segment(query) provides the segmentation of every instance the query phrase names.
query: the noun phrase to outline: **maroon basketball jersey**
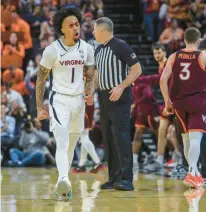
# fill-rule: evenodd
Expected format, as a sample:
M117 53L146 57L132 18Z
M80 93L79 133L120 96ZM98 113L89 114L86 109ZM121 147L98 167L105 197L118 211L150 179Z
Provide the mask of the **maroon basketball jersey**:
M174 62L172 68L172 73L171 80L169 88L169 92L171 100L173 101L182 99L185 97L196 94L197 93L206 92L206 73L205 68L200 65L199 61L199 57L201 53L200 51L193 51L179 50L181 51L177 51L175 57Z

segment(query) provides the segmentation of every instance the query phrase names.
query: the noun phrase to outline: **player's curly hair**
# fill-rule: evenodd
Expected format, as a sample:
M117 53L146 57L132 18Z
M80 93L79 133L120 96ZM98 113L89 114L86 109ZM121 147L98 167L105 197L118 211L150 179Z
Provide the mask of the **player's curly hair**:
M82 17L82 15L80 9L76 8L63 8L58 11L57 11L55 15L54 14L53 24L55 31L58 35L63 35L62 31L61 30L63 21L65 21L63 20L69 16L74 16L78 19L79 23L81 23Z

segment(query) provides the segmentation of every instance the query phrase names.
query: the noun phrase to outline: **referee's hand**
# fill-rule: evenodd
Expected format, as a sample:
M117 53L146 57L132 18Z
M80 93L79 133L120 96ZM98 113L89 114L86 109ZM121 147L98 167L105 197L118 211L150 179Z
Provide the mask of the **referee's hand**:
M121 88L123 87L119 85L113 88L112 89L109 93L111 94L110 97L110 101L118 101L122 94L124 90L124 88Z

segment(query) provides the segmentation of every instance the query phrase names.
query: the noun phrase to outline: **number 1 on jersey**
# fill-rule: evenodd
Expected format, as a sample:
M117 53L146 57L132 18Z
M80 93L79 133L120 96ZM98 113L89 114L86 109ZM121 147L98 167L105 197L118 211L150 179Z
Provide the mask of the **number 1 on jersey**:
M72 76L71 83L74 83L74 76L75 68L72 68Z

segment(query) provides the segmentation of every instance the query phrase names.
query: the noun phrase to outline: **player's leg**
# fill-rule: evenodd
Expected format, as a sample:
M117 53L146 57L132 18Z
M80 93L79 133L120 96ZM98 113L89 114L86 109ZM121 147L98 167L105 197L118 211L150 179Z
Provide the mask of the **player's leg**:
M94 168L91 170L93 173L98 172L98 171L101 167L100 160L96 152L94 144L92 142L89 137L89 131L87 128L83 133L81 137L81 140L82 144L91 157L95 164Z
M77 168L73 169L73 172L76 173L81 173L86 172L86 168L85 165L87 160L87 156L88 152L87 151L81 143L80 156L79 163Z
M177 140L176 130L174 125L170 125L168 129L167 138L170 141L174 148L172 159L173 163L168 164L168 167L171 167L176 166L176 165L181 163L182 156L180 151L179 150L180 148L178 143Z
M170 124L170 121L168 119L164 118L161 117L160 119L160 123L158 131L158 143L157 162L159 162L162 166L164 162L164 156L166 144L167 132L168 128Z
M142 139L144 131L145 131L145 127L144 126L140 126L136 125L136 126L133 142L133 146L132 150L133 154L133 163L134 167L136 167L137 169L138 165L138 159L139 153L141 149L143 141Z
M135 125L135 132L133 140L132 148L133 156L133 165L136 169L137 168L139 167L138 162L139 153L141 149L143 141L142 138L146 127L147 129L147 124L148 124L146 119L145 119L144 115L140 114L137 110L136 114Z
M157 153L157 158L155 162L156 163L150 164L146 167L147 170L152 171L158 171L162 169L164 165L164 156L166 144L167 132L168 128L170 124L170 121L166 118L161 117L158 131L158 136Z
M79 133L70 133L69 136L69 146L67 154L68 152L68 162L69 160L68 168L68 172L70 171L73 160L74 155L74 151L77 143L79 139L81 134Z
M55 194L58 199L61 198L70 198L71 186L68 176L69 170L69 165L68 156L67 152L70 144L69 138L70 118L71 112L68 107L67 109L65 106L67 102L67 97L63 95L59 95L53 92L50 96L50 104L49 108L50 120L50 129L53 131L54 137L56 141L56 153L55 157L57 168L59 175L57 183L55 187Z
M189 165L189 171L192 176L199 175L200 175L199 170L198 172L197 164L200 154L200 147L201 141L203 134L202 132L196 132L198 131L194 132L189 132L189 136L190 144L188 155Z
M197 164L200 154L200 145L203 133L196 129L200 129L204 126L202 126L198 123L201 122L201 114L190 114L186 112L175 110L177 117L181 123L183 130L184 130L183 141L185 144L188 137L186 137L186 132L187 134L189 129L189 146L188 155L186 151L185 149L185 153L186 152L185 157L188 157L189 169L189 171L186 176L183 182L186 186L197 188L201 187L202 186L204 182L200 176L196 175L200 173L197 170Z

